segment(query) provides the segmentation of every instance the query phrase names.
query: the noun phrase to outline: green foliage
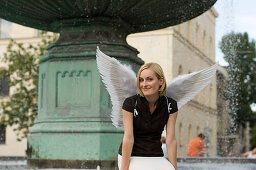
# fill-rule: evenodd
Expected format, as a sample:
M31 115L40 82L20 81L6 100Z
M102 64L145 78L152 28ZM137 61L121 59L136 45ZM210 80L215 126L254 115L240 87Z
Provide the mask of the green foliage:
M42 38L40 42L32 44L28 44L18 43L12 39L7 47L7 51L4 55L2 62L6 63L8 70L0 70L0 76L6 81L9 86L10 90L10 95L6 97L2 97L1 100L0 107L2 108L0 124L6 125L13 126L16 133L19 141L23 138L27 137L29 127L33 125L34 120L36 119L38 110L37 106L38 96L38 81L39 61L39 57L46 53L46 48L50 43L56 39L56 35L50 36L45 32L42 32Z
M255 42L254 40L250 40L247 33L237 33L232 32L222 37L220 44L220 48L224 54L224 59L230 64L227 66L227 70L229 77L227 84L226 93L226 97L229 102L229 111L235 121L236 124L244 125L246 121L250 121L251 124L254 124L256 120L256 113L253 112L250 107L251 104L256 102L256 59Z

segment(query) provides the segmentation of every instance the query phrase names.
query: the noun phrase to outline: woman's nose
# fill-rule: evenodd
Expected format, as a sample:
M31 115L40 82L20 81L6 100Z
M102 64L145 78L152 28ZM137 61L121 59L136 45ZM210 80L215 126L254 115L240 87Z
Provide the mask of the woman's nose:
M147 82L145 81L143 81L142 84L143 87L146 87L147 86Z

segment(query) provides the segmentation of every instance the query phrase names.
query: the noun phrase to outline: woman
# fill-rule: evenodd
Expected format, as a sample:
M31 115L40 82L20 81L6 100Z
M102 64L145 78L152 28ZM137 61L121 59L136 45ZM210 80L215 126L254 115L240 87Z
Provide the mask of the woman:
M255 148L251 151L246 152L242 154L241 155L241 156L249 158L256 158L256 148Z
M124 137L119 149L118 164L120 170L166 170L177 169L177 162L176 158L177 148L177 144L175 136L175 124L178 112L177 102L169 97L164 96L166 91L166 82L161 66L155 63L147 63L140 68L137 77L137 87L140 94L126 98L123 104L123 111ZM163 157L163 152L161 148L161 135L164 129L166 124L166 141L168 160Z

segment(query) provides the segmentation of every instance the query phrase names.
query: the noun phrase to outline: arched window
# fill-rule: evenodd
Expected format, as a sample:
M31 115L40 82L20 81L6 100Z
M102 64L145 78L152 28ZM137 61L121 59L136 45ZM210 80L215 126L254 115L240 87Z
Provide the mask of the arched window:
M212 129L211 129L207 127L208 128L205 128L203 133L206 137L204 141L206 146L206 150L210 150L209 149L211 145L212 140L213 142L213 138L212 131L213 133Z
M200 94L201 93L197 94L195 98L197 102L200 102Z
M188 142L186 143L190 143L189 142L192 138L192 125L190 124L188 128Z
M0 76L0 96L9 96L9 87L6 81Z
M207 53L207 45L206 36L206 32L204 29L203 34L203 51L207 56L206 51Z
M203 97L204 105L208 106L207 105L209 100L209 97L207 93L208 87L205 87L203 90Z
M213 54L214 56L213 52L214 48L213 50L214 46L213 48L213 42L212 37L210 37L209 50L210 55L209 53L209 55L212 60L214 59L214 57Z
M200 28L198 24L196 26L196 34L195 38L196 36L195 43L196 47L199 49L200 49Z
M197 126L196 131L196 135L200 134L201 132L200 133L200 128L201 127Z
M212 94L213 96L213 91L212 93L213 89L213 86L211 82L210 85L209 90L210 88L209 93L209 106L212 107L213 107L213 102L212 104L213 99L212 101L213 97Z
M0 144L5 144L6 142L6 126L2 125L0 125Z
M184 141L182 130L182 123L180 123L179 128L179 146L183 146L183 139Z
M178 71L178 75L184 74L183 73L182 65L179 65Z
M187 28L187 35L188 41L192 42L193 37L192 36L192 21L190 21L192 20L188 21Z

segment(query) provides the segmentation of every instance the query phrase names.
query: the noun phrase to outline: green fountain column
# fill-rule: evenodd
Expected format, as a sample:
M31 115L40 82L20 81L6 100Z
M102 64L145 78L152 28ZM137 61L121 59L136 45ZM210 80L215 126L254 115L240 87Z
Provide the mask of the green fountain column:
M138 51L127 44L126 39L128 34L159 29L178 24L198 16L209 9L217 0L149 0L145 1L129 0L112 1L104 0L89 0L85 1L77 0L42 0L38 1L32 0L0 0L0 17L12 22L38 29L60 33L59 39L48 47L48 54L41 57L41 61L39 75L39 83L38 118L31 129L28 139L27 161L28 167L51 168L95 168L99 164L101 168L112 169L116 166L118 148L122 138L123 132L113 127L110 119L111 105L107 91L102 83L96 66L95 53L96 47L99 46L102 51L108 55L116 58L125 64L130 64L136 72L143 61L137 57Z
M30 130L30 134L28 138L28 163L29 167L50 167L95 168L99 165L110 168L116 166L116 162L118 150L123 134L122 130L119 130L114 127L110 119L111 105L108 94L102 82L96 66L95 53L97 45L107 54L118 58L125 63L132 65L136 69L144 62L137 57L137 50L129 46L126 42L127 31L125 27L125 23L119 20L111 21L105 18L101 18L97 20L64 21L62 25L58 25L61 29L59 39L48 47L48 54L41 57L41 61L39 75L39 100L38 107L39 109L38 118L34 125Z

